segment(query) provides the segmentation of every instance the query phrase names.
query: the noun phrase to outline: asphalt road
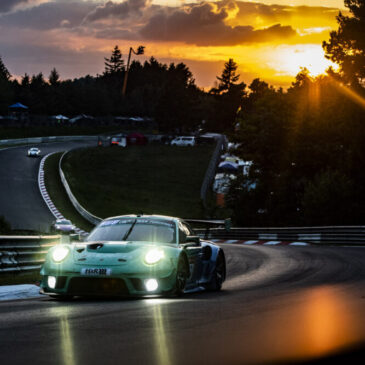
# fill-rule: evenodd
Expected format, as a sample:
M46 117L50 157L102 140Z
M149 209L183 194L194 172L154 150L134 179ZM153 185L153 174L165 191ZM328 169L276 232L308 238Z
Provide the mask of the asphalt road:
M337 351L353 350L352 346L361 346L365 345L365 247L297 247L281 246L273 247L234 245L224 244L228 265L228 277L220 293L193 293L180 298L134 299L75 299L66 303L45 297L40 299L6 302L0 303L0 364L60 364L64 365L135 364L212 364L291 363L329 355ZM357 352L344 352L343 363L356 363L349 357L355 354L364 356L363 347Z
M0 149L0 212L11 225L13 229L48 231L51 223L55 219L49 210L40 194L38 186L38 173L41 157L37 158L27 157L28 146L4 149ZM65 143L55 143L32 145L41 149L41 155L43 156L51 152L55 152L64 151L74 147L90 144L90 142L69 142Z

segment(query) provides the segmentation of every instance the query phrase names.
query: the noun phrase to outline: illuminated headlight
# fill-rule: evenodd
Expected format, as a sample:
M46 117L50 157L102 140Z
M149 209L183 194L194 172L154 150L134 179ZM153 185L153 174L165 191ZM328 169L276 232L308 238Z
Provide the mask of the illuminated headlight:
M145 281L145 286L147 291L152 292L157 290L158 288L158 283L156 279L148 279L146 280Z
M164 251L160 249L152 249L148 251L145 257L145 262L148 264L155 264L161 260L163 257L164 259Z
M69 252L70 251L68 247L64 246L58 246L60 247L56 247L54 251L52 253L52 257L55 262L60 262L64 260L67 256Z
M54 289L56 285L56 277L52 276L48 276L48 278L47 283L49 288Z

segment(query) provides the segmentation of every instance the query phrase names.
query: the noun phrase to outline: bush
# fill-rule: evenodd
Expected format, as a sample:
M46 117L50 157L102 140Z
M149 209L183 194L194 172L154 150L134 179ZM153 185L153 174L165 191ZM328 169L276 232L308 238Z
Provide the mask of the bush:
M310 225L341 225L354 224L358 219L359 207L356 201L354 183L346 176L336 171L327 171L318 174L312 182L309 182L305 188L302 200L303 215L304 223Z

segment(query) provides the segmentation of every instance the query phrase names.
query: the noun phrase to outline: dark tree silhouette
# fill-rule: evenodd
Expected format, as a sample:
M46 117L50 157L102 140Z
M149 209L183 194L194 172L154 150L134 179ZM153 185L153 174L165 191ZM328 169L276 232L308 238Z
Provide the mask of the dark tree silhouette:
M105 60L105 69L104 74L111 74L118 73L122 71L124 71L124 61L122 58L122 54L118 46L119 45L116 45L113 50L110 58L104 58Z
M339 25L338 30L330 32L330 39L328 42L324 41L323 46L327 58L340 65L341 72L347 81L351 83L358 82L365 78L365 0L345 0L344 2L346 7L350 10L351 16L347 16L340 12L337 18Z
M53 68L49 76L49 82L51 86L55 86L60 84L60 76L56 68Z
M228 62L225 63L224 68L220 77L218 75L217 78L219 81L218 88L218 92L222 92L229 91L234 84L239 80L240 74L236 75L236 72L238 67L236 62L231 58L230 58Z
M10 73L4 64L0 55L0 79L8 81L11 78L11 74Z

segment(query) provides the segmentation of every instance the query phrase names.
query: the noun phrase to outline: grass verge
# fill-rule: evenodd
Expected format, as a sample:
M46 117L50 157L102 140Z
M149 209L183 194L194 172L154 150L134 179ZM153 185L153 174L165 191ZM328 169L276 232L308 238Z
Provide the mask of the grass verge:
M79 214L70 201L62 184L59 175L58 167L60 156L61 158L62 153L57 153L47 157L44 168L45 176L45 183L47 191L50 197L54 204L64 217L71 220L77 227L89 232L94 226L86 220Z
M74 194L81 204L93 214L103 218L116 215L142 212L146 214L159 214L191 218L205 218L205 212L200 199L200 191L204 176L215 146L205 145L193 147L178 147L151 144L146 146L130 146L124 149L116 147L90 148L73 151L66 156L63 166L64 172Z

